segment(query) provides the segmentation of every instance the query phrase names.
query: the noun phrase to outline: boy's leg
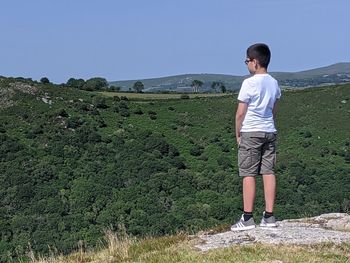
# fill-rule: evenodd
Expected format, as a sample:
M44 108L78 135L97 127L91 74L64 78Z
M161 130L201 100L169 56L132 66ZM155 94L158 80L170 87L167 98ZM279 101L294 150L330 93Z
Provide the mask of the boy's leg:
M256 182L255 177L251 176L245 176L243 179L243 202L244 212L252 212L254 207L254 203L256 191Z
M231 226L231 231L235 231L246 230L255 228L255 223L253 218L252 213L254 207L254 203L256 191L256 183L255 176L259 174L260 163L261 157L261 148L264 143L265 139L265 133L261 132L253 132L251 133L241 133L241 140L239 146L238 153L238 157L239 175L243 177L243 203L244 213L241 218L238 222Z
M275 201L276 189L276 179L274 174L267 174L263 175L264 192L265 200L265 211L270 213L274 212L273 211Z
M277 135L274 133L266 133L266 143L264 144L262 154L261 173L263 176L264 191L265 199L265 211L272 214L273 210L275 201L276 189L276 178L274 174L276 159L276 143Z
M241 141L239 146L238 155L239 173L243 178L243 204L244 212L252 212L254 207L254 203L256 191L256 180L255 176L259 175L260 166L261 160L261 150L263 145L265 141L265 132L249 132L247 133L241 133Z
M263 216L261 220L260 227L277 227L276 220L274 216L273 217L273 212L275 200L276 188L276 178L274 174L264 174L263 177L264 190L265 200L265 211L263 212Z
M255 224L254 220L252 216L253 206L254 208L255 190L255 184L256 186L255 177L253 176L245 176L243 179L243 197L244 213L241 217L241 219L231 226L231 231L238 231L252 229L256 227Z

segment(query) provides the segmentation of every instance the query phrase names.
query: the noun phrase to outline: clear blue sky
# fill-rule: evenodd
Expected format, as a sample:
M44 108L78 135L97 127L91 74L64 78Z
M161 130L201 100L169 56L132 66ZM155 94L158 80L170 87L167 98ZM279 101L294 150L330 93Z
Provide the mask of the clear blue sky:
M349 16L350 0L249 0L107 0L58 0L54 1L42 0L3 0L1 4L0 29L0 75L30 77L37 80L44 76L56 83L65 82L71 77L88 79L97 76L104 77L109 81L117 80L150 78L187 73L218 73L236 75L248 74L243 63L247 46L256 42L265 42L270 46L272 53L270 71L299 71L329 65L334 63L350 61L350 23Z

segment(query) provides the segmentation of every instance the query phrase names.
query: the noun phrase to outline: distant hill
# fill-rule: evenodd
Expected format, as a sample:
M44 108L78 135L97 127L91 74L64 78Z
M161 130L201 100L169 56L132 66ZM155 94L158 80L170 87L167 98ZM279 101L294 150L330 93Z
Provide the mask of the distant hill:
M270 72L279 82L282 87L301 88L332 84L336 84L350 82L350 62L343 62L324 67L298 72ZM201 89L202 92L212 92L211 85L213 81L222 81L228 90L235 90L239 89L242 82L247 76L238 76L219 74L185 74L183 75L179 75L157 78L145 79L141 79L145 87L144 91L153 92L165 91L184 92L192 91L191 85L192 81L196 79L200 80L205 83ZM111 81L110 85L121 87L121 90L127 90L131 89L136 80L127 80L123 81Z
M277 78L281 86L294 87L298 88L301 87L310 87L328 84L336 84L350 82L350 63L346 62L343 62L324 67L303 71L293 73L281 72L274 72L270 74Z
M158 91L172 91L176 92L187 91L192 91L191 85L192 81L196 79L205 82L201 90L202 91L208 91L211 89L211 85L213 81L219 81L223 82L228 89L232 90L237 88L240 84L244 78L243 76L236 76L220 74L185 74L183 75L178 75L158 78L144 79L141 80L145 87L145 91L157 92ZM128 80L124 81L114 81L110 82L110 85L119 86L123 90L127 90L132 89L133 85L137 80Z
M346 74L345 75L350 73L350 63L348 62L342 62L344 63L339 63L324 67L309 70L303 71L301 71L293 74L297 75L295 76L304 77L312 77L322 75L323 75L344 74Z

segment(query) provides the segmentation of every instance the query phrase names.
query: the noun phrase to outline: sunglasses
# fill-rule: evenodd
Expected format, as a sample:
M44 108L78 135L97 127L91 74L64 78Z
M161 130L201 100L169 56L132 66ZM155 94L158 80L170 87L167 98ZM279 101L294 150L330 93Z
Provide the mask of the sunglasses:
M243 62L247 65L249 65L247 64L255 59L247 59Z

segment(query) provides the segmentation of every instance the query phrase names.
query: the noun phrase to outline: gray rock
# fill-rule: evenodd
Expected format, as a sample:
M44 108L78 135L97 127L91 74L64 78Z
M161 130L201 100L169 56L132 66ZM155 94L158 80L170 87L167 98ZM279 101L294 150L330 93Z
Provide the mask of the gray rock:
M19 82L15 82L13 83L9 83L7 87L2 87L0 90L0 109L9 107L13 106L17 103L11 99L15 96L15 94L19 92L32 95L36 94L38 92L38 88L25 83Z
M246 245L255 243L274 244L282 244L305 245L321 243L350 243L350 215L343 213L332 213L330 214L324 214L316 217L279 221L276 228L262 228L258 226L254 229L246 231L242 231L234 232L230 231L217 234L203 234L198 237L203 241L195 247L203 251L218 248L228 247L235 244Z

